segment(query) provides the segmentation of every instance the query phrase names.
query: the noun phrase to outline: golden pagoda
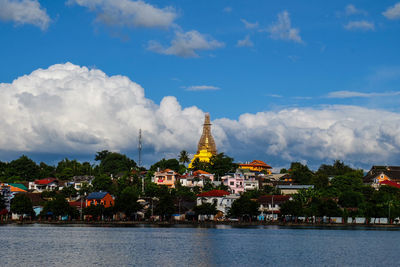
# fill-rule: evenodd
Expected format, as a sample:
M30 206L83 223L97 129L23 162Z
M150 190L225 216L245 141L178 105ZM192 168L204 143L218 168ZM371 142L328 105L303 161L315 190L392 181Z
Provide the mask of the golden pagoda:
M210 117L209 113L206 113L204 122L203 127L203 131L199 141L198 146L197 152L188 167L191 168L193 163L197 158L202 162L210 162L210 159L212 156L217 154L217 151L214 139L211 133L211 128Z

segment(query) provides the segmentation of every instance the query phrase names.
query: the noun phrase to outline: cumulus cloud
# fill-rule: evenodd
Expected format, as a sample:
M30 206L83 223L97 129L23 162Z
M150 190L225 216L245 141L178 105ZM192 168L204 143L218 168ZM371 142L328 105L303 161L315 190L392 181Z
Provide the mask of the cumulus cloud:
M220 90L220 88L215 86L205 85L199 85L195 86L191 86L187 87L186 91L205 91L216 90Z
M390 162L394 163L399 160L400 137L398 135L400 131L400 114L379 110L372 110L360 107L350 106L330 106L319 109L311 108L294 108L271 112L262 112L255 114L242 114L238 120L220 119L213 123L224 130L227 142L224 149L238 153L248 150L254 155L263 155L271 161L277 158L288 161L299 161L304 160L318 164L322 161L331 162L335 159L342 159L348 162L354 163L358 166L362 165L367 166L371 164L382 164Z
M353 4L348 4L345 8L345 15L349 16L352 15L367 15L368 13L364 10L356 8Z
M238 40L237 42L237 46L240 47L253 47L254 45L252 41L250 40L250 36L248 35L242 40Z
M135 138L140 127L143 131L144 143L151 144L155 151L168 150L184 144L195 144L201 126L198 122L203 119L203 112L195 107L182 109L175 97L165 97L158 106L145 97L143 88L126 77L122 76L108 76L100 70L90 69L68 63L54 65L46 69L39 69L28 75L20 77L10 84L0 83L0 112L4 117L0 123L0 149L4 151L29 151L53 153L62 153L68 151L83 153L88 152L93 153L101 149L118 150L136 146Z
M241 19L241 21L245 26L246 29L254 29L258 28L259 24L258 22L252 23L251 23L244 19Z
M142 129L145 150L152 154L152 160L149 164L163 157L175 156L183 149L191 152L195 151L204 118L204 112L196 107L183 108L174 96L165 96L159 104L147 99L142 87L125 76L108 76L100 70L90 69L67 63L50 66L48 69L39 69L10 83L0 83L0 113L3 117L0 121L0 153L23 152L34 152L54 154L86 153L93 155L97 151L105 149L116 151L127 150L136 150L138 129ZM350 106L327 106L319 108L292 108L241 115L237 120L223 118L214 120L212 129L219 151L227 153L239 161L260 159L276 166L288 165L290 161L305 161L318 164L340 159L357 166L364 165L367 169L369 164L394 164L400 160L400 113Z
M380 97L396 96L400 95L400 92L381 92L383 93L377 92L365 93L361 92L351 91L333 91L335 92L331 92L326 96L329 98L350 98L359 97L363 98Z
M363 20L359 21L351 21L347 23L349 24L344 25L344 28L347 30L360 30L362 31L375 30L375 24L372 22L370 22Z
M175 38L171 41L171 45L169 47L165 47L156 41L149 41L147 49L154 52L167 55L174 55L182 57L198 57L197 51L204 50L213 50L219 48L224 47L224 43L218 41L209 36L202 34L195 30L186 32L176 31L175 34Z
M50 18L47 13L45 9L41 8L40 3L36 0L20 0L22 1L14 0L0 0L0 20L5 21L11 21L18 25L27 24L31 24L36 26L45 31L48 27L50 22Z
M158 8L143 1L119 0L69 0L67 3L71 5L76 4L87 8L91 11L96 13L97 17L97 21L110 25L141 27L151 28L152 27L168 27L172 25L177 16L176 10L172 7Z
M400 19L400 2L399 2L394 5L395 6L389 7L385 12L381 13L387 18L392 20L399 19Z
M290 16L288 12L284 11L278 14L278 21L267 28L266 31L270 33L270 38L278 40L278 39L282 40L293 41L299 43L303 43L303 41L300 35L300 31L296 28L292 28Z

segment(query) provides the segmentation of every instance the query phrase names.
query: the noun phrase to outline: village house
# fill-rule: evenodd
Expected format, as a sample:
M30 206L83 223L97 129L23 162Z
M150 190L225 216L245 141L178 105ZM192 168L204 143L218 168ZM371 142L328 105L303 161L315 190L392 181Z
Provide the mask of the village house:
M373 187L377 188L382 184L394 185L394 183L399 184L400 182L400 166L372 166L371 170L366 174L363 179L364 183L369 184Z
M158 171L154 173L153 180L152 182L156 183L158 185L164 185L168 187L169 188L175 188L175 185L177 177L178 174L174 171L169 169L166 169L162 171Z
M261 213L259 217L260 220L277 220L280 213L280 208L281 204L292 199L290 196L286 195L266 195L258 198L258 203L260 204L259 209Z
M214 179L214 175L210 173L200 170L196 170L198 171L188 173L184 175L178 177L179 183L183 186L191 188L198 186L197 187L203 188L204 186L207 182L212 182L213 184Z
M314 185L295 185L292 184L288 185L277 185L276 188L279 189L283 196L284 195L292 195L297 194L300 190L304 189L306 190L311 188L312 190L314 187Z
M232 205L232 203L240 197L239 195L231 194L229 192L222 190L210 190L212 191L204 192L202 193L197 195L197 206L201 205L205 203L215 204L216 206L217 211L219 211L219 216L225 216L229 213L228 212Z
M102 205L106 208L113 206L114 206L114 198L108 192L104 192L100 191L101 192L93 192L91 193L87 196L85 205L86 207L93 206Z
M222 184L229 187L229 191L233 194L239 194L244 192L244 178L242 174L238 173L235 173L231 175L226 175L221 177L221 180Z
M59 185L59 181L57 179L53 178L46 178L44 179L36 180L33 182L29 182L29 190L40 193L44 191L52 191L56 189Z

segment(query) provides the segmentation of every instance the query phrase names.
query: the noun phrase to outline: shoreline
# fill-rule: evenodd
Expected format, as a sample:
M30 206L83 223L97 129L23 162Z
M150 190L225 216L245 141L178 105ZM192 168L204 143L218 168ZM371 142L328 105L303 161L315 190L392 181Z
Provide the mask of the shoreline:
M0 222L0 226L11 225L21 226L36 225L72 226L113 227L171 227L204 228L217 228L221 226L228 226L236 228L279 226L277 227L290 228L340 228L344 229L359 228L372 228L381 229L383 228L396 229L400 230L400 224L327 224L291 223L284 223L280 222L274 223L246 222L216 222L212 221L196 222L176 222L164 221L160 222L138 221L101 221L97 222L77 221L8 221L4 222Z

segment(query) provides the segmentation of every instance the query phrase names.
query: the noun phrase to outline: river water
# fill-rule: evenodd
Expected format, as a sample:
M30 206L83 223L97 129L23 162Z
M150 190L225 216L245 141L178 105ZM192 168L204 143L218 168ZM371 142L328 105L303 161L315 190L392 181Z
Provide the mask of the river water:
M34 224L27 226L8 225L0 226L0 266L395 266L400 264L400 230L389 228L294 228L275 226L235 227L222 225L210 228L186 226L172 227L152 227L144 225L133 227L112 227L70 226L54 226Z

